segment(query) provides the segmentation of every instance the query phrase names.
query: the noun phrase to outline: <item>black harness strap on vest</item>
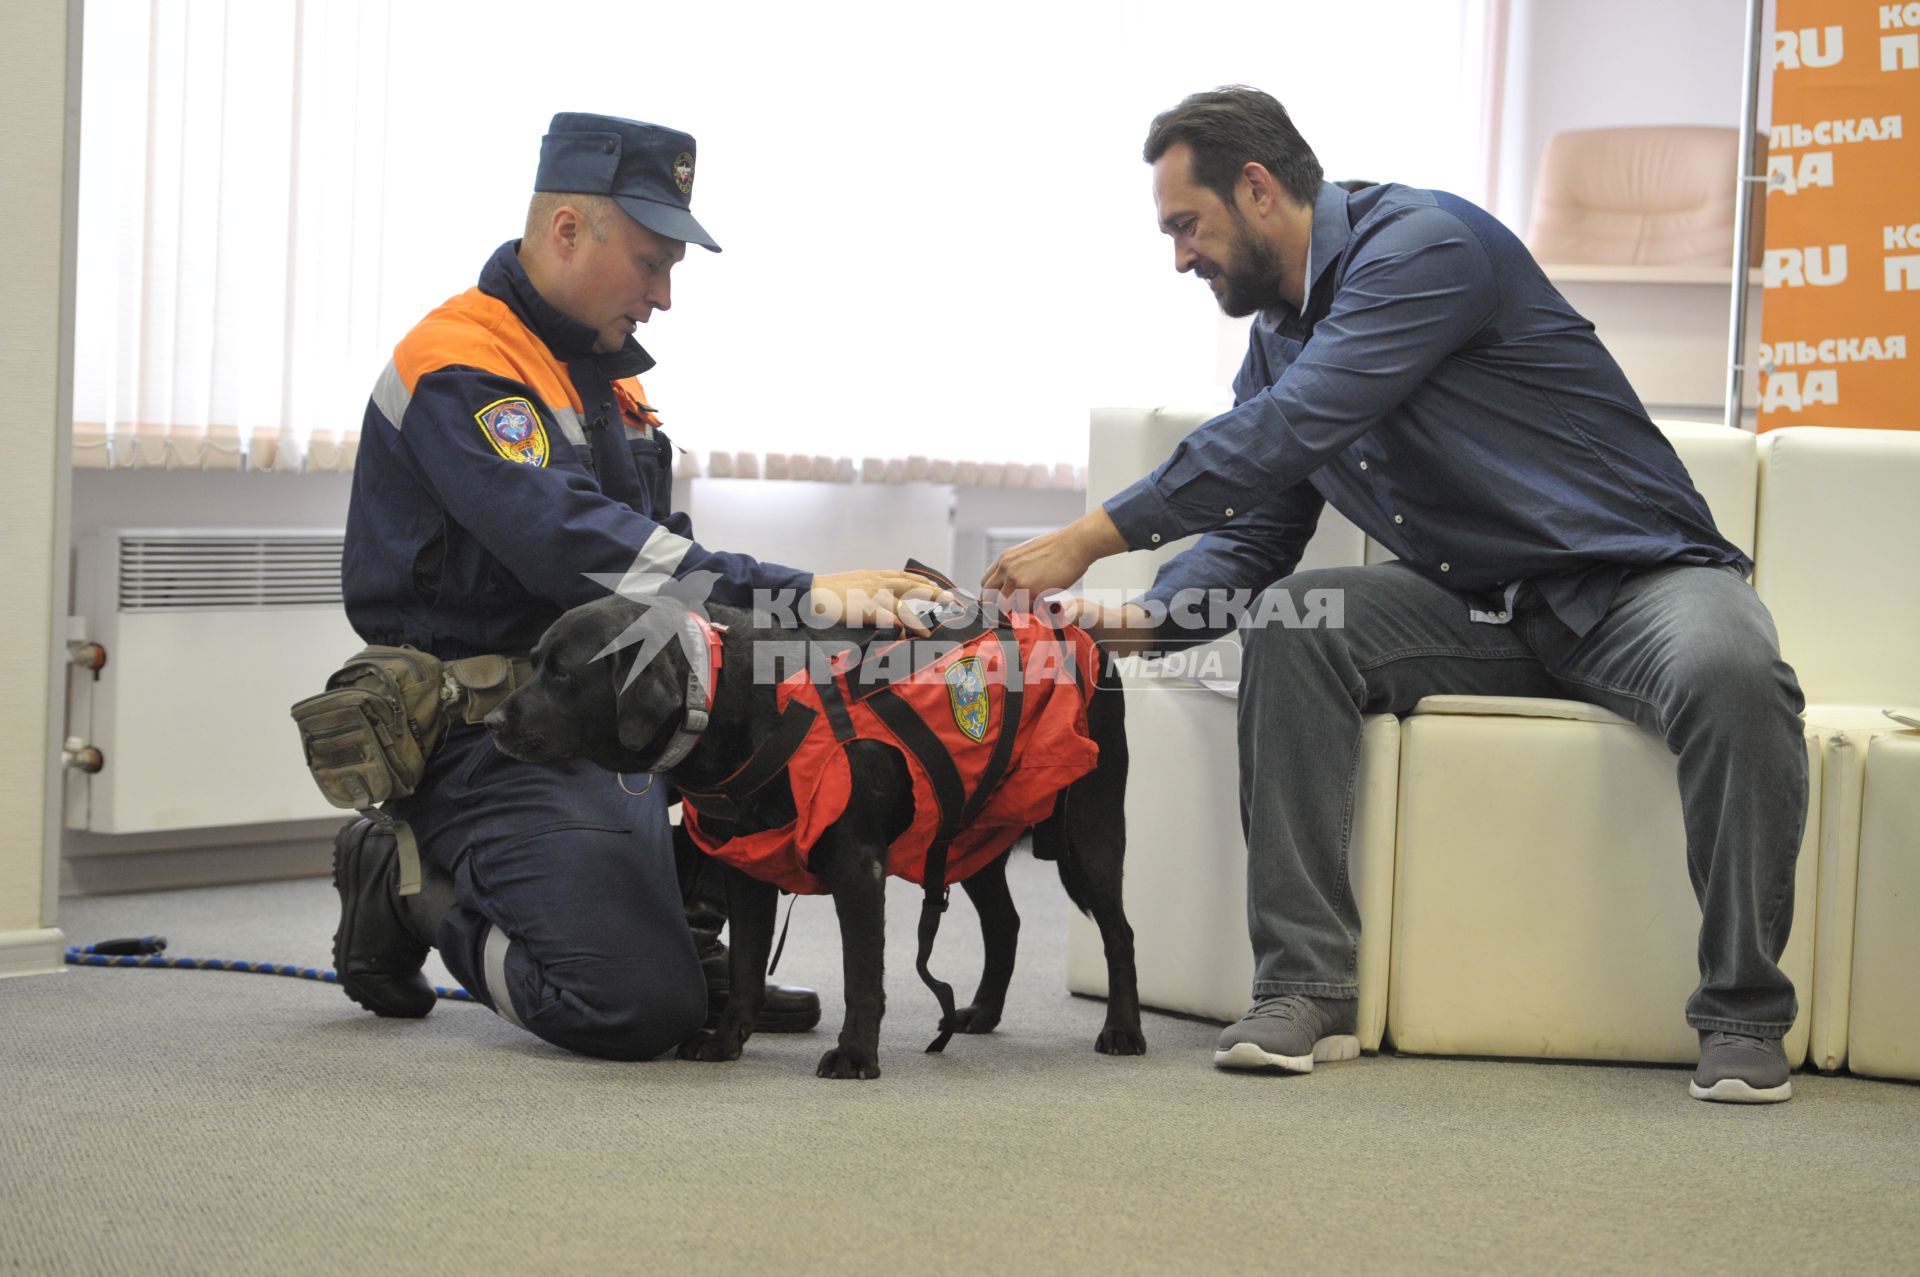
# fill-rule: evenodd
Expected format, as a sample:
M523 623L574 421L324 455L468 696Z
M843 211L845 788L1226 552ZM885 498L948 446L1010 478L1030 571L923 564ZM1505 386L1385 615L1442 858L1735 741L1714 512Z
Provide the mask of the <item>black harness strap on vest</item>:
M849 694L856 703L895 683L911 681L921 671L972 640L1007 625L1003 615L980 600L966 600L963 610L945 618L931 620L930 633L924 637L885 635L871 639L847 675Z
M965 788L953 758L939 737L899 695L890 691L869 698L866 704L920 762L934 791L940 810L940 822L933 841L933 846L941 846L950 841L959 828L959 816L965 804Z
M1012 757L1021 716L1024 678L1018 642L1005 628L995 631L1002 653L1000 671L1005 680L1001 722L994 746L971 800L963 799L964 788L950 754L932 729L890 688L866 702L920 761L938 800L942 819L926 855L923 880L925 892L918 930L916 972L937 998L942 1012L938 1035L926 1049L929 1054L943 1051L954 1031L956 1008L951 986L931 975L929 963L941 916L948 907L950 889L945 879L950 843L984 807L1004 777Z
M788 910L767 969L767 977L770 978L776 971L782 955L790 926L793 907L797 900L797 895L790 894Z
M773 729L744 764L711 791L696 790L677 782L676 786L685 801L716 819L738 819L740 804L783 771L805 739L818 715L809 705L791 701Z
M819 714L803 702L791 701L772 730L743 765L711 791L694 790L683 784L676 785L682 794L697 799L694 806L718 819L738 818L739 804L782 772L799 749ZM849 711L828 666L821 666L828 676L815 684L836 739L844 744L857 736ZM810 657L820 650L809 644Z
M937 626L933 635L925 638L899 639L890 638L869 645L859 662L850 669L847 676L850 696L854 703L862 703L877 692L887 690L899 683L910 683L927 667L952 653L977 634L952 634Z
M837 680L828 664L818 668L817 672L823 672L825 676L817 679L815 684L836 740L843 744L856 738L857 732L852 722L851 716ZM817 668L809 660L810 676ZM809 644L810 656L818 650Z
M1001 629L996 635L1002 650L1002 670L1005 676L1002 725L979 785L957 822L955 832L969 824L985 806L1000 783L1012 759L1016 736L1021 717L1024 688L1024 675L1018 642L1009 630Z
M915 559L909 558L906 562L904 570L912 574L923 576L944 589L953 590L957 588L949 577L935 569Z

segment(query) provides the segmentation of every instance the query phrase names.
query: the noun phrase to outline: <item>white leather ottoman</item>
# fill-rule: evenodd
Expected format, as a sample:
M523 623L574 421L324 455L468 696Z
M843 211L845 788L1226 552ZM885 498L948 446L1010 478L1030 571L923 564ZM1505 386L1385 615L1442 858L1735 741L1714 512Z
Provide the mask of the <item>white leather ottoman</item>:
M1920 705L1920 547L1920 523L1912 517L1914 494L1920 491L1920 432L1797 426L1760 436L1755 588L1774 616L1784 658L1795 668L1808 703L1806 719L1822 738L1824 789L1821 808L1821 858L1809 1061L1820 1069L1839 1069L1847 1060L1863 789L1871 751L1895 725L1880 712L1887 706Z
M1696 951L1700 914L1688 878L1674 759L1660 740L1601 708L1577 702L1512 698L1430 697L1402 725L1400 824L1387 1033L1398 1050L1415 1053L1692 1063L1698 1057L1698 1034L1684 1022L1683 1007L1698 978ZM1811 813L1796 876L1796 919L1782 964L1800 992L1802 1013L1784 1042L1791 1064L1805 1057L1812 958L1817 816ZM1818 794L1818 751L1808 739L1811 783Z
M1920 732L1905 731L1875 738L1867 752L1859 829L1857 895L1854 910L1850 1013L1847 1034L1848 1070L1870 1076L1920 1080Z

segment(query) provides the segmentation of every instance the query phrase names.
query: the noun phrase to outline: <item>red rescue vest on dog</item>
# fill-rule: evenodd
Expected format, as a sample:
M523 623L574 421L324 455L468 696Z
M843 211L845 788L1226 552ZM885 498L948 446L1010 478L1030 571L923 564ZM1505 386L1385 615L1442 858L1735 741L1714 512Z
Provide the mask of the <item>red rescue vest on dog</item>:
M1056 628L1028 614L1011 614L1001 626L959 642L938 638L903 641L836 659L831 680L816 682L804 670L784 680L775 691L783 716L797 703L814 713L785 768L798 818L784 827L719 841L701 827L702 795L683 790L683 818L699 847L752 875L796 893L821 894L827 888L808 868L810 849L846 809L852 789L845 744L856 739L881 741L900 750L913 780L913 823L890 844L889 873L923 883L929 850L960 804L978 811L952 835L944 882L957 883L999 857L1025 830L1050 815L1058 792L1093 769L1099 753L1087 729L1086 712L1100 666L1093 638L1077 627ZM1002 736L1010 683L1020 689L1013 743L999 784L982 801L978 791Z

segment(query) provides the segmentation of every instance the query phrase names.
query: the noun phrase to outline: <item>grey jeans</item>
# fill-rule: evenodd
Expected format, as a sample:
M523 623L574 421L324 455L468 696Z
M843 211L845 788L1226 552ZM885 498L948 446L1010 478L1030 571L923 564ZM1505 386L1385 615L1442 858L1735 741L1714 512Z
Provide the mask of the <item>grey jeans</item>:
M1781 658L1772 620L1750 585L1732 568L1665 565L1629 576L1604 619L1584 639L1569 630L1531 590L1522 587L1509 625L1471 622L1468 601L1398 563L1302 572L1277 584L1299 601L1307 589L1344 591L1344 624L1337 628L1264 627L1246 632L1238 724L1241 812L1249 854L1248 898L1257 996L1301 993L1324 997L1355 997L1359 918L1346 869L1363 713L1403 714L1429 693L1562 697L1598 704L1659 735L1677 757L1690 879L1703 914L1698 950L1701 981L1685 1006L1690 1026L1782 1037L1797 1015L1793 984L1777 965L1791 925L1795 866L1807 808L1808 781L1798 680Z

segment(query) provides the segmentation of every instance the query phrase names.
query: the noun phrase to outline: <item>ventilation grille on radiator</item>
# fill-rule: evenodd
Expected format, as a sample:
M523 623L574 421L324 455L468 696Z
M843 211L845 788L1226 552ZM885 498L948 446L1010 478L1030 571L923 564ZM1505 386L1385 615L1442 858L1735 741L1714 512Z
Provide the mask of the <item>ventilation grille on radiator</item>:
M341 604L340 567L343 539L339 534L273 536L197 534L123 536L119 545L118 600L121 611L276 608L292 606Z

